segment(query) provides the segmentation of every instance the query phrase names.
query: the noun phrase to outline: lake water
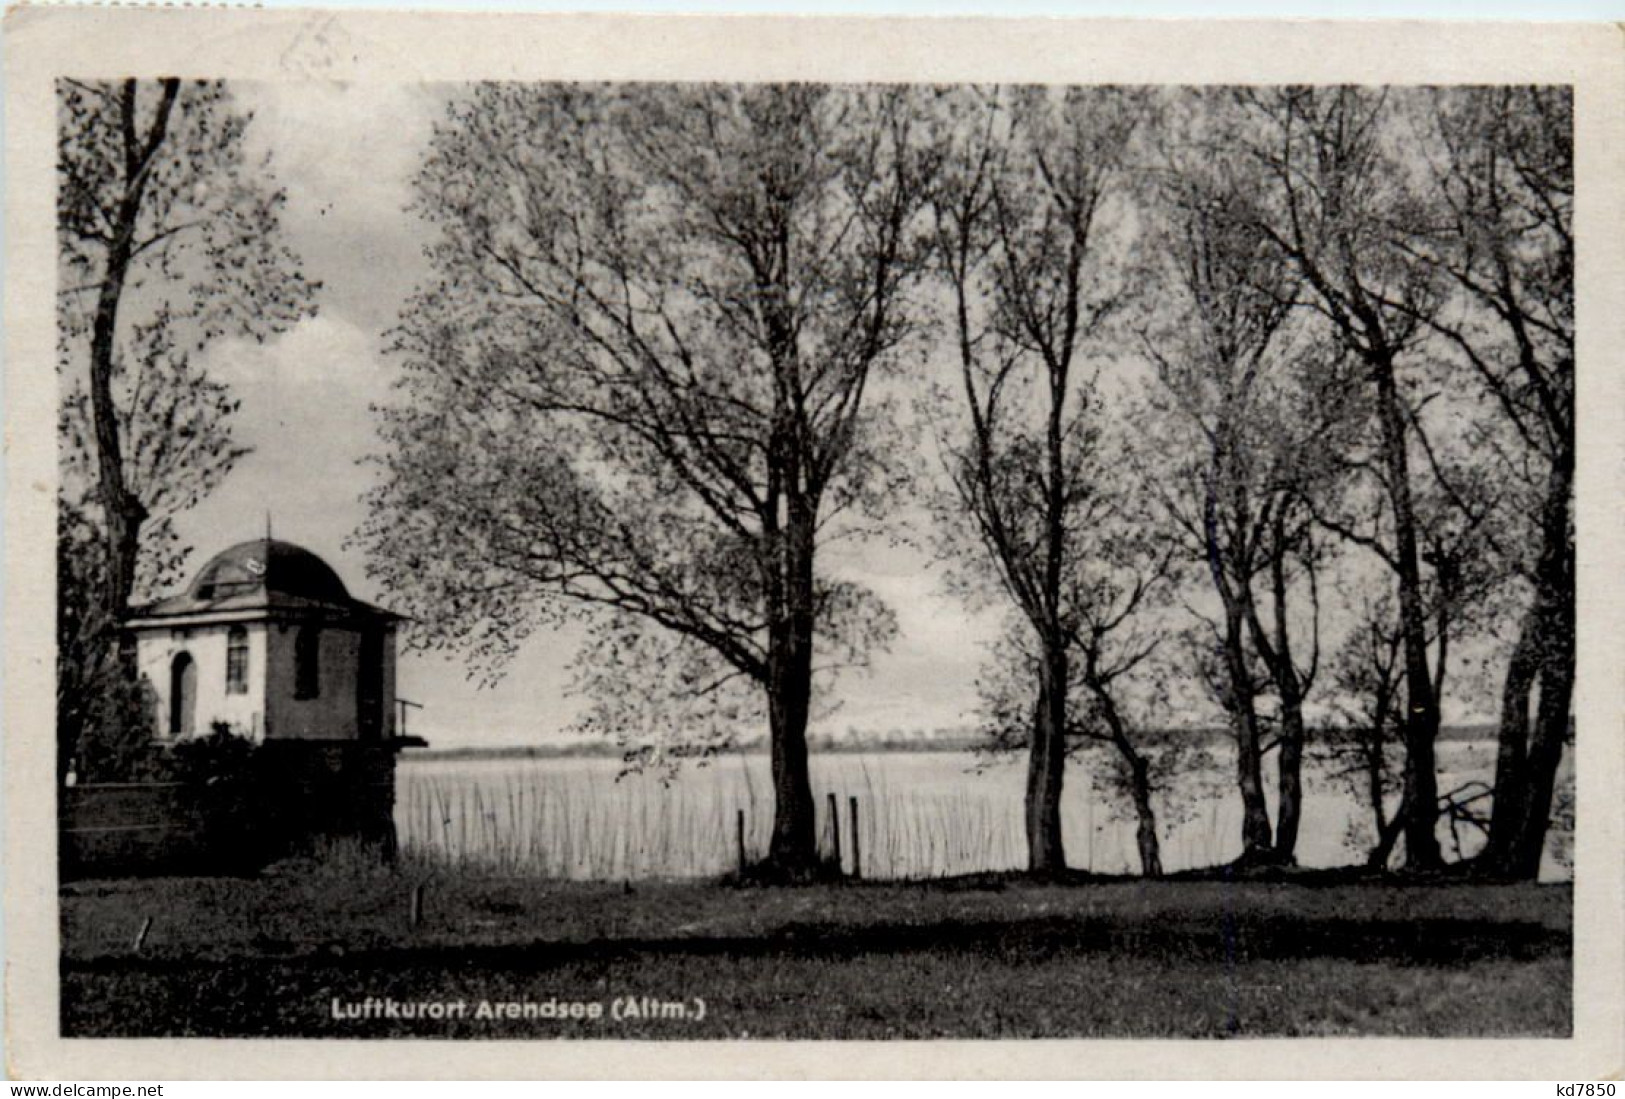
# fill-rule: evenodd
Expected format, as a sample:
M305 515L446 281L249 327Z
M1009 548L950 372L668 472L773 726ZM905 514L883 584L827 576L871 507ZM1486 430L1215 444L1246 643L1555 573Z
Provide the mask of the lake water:
M766 755L735 756L685 764L675 776L623 773L619 759L587 757L543 759L403 759L397 779L397 828L404 848L427 858L550 877L610 880L710 876L738 865L738 812L744 811L747 856L765 852L771 823L771 788ZM815 753L811 763L821 847L833 848L828 795L835 794L843 864L852 870L850 798L858 798L858 837L864 877L913 878L1021 868L1026 860L1022 815L1025 760L1014 757L993 761L962 751ZM1241 806L1233 787L1217 771L1159 809L1163 864L1168 871L1221 864L1239 855ZM1083 762L1071 764L1063 806L1064 838L1069 865L1102 873L1138 872L1134 823L1092 790ZM1305 771L1305 808L1298 850L1299 864L1317 868L1359 861L1370 842L1369 812L1311 756ZM1495 745L1488 741L1439 744L1440 790L1493 776ZM1570 878L1569 836L1554 829L1541 873L1545 881ZM1481 843L1473 828L1461 829L1460 851L1470 856ZM1439 832L1447 857L1455 857L1457 841L1442 822ZM1566 764L1561 782L1572 784L1572 769Z

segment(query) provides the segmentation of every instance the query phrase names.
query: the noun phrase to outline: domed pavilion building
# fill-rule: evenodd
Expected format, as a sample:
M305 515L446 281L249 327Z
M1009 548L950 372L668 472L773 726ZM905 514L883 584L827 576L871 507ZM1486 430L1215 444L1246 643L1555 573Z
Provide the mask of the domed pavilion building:
M164 780L80 784L70 769L59 795L59 873L65 876L117 876L156 869L185 873L256 870L288 855L321 854L323 840L359 841L391 858L396 851L395 790L399 750L426 743L396 727L396 692L396 629L402 617L353 597L332 567L305 548L268 537L233 546L209 560L184 592L134 610L124 625L141 678L157 758L178 765ZM251 751L210 737L219 730L255 744Z
M389 743L395 739L395 632L400 616L352 597L335 571L318 556L292 543L265 538L238 544L216 555L201 569L187 591L142 608L127 624L135 641L138 666L156 704L156 738L169 743L207 734L220 725L256 742L299 741Z

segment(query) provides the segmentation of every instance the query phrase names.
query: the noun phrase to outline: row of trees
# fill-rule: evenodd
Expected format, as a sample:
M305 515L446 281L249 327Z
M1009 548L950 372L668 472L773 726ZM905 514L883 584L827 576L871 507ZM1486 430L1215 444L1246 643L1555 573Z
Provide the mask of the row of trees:
M1475 870L1530 877L1538 867L1569 718L1574 669L1572 132L1567 89L1254 89L485 86L458 95L435 133L416 185L436 276L404 310L394 347L406 373L399 400L383 410L383 474L360 538L385 589L430 628L420 638L494 671L536 628L579 615L591 625L580 680L596 704L589 724L716 745L756 722L769 727L775 800L770 867L793 877L816 861L805 733L827 673L864 661L896 628L875 595L818 567L831 540L896 534L922 517L963 596L1009 609L1010 632L984 682L989 733L1029 755L1026 826L1033 871L1064 869L1060 808L1066 757L1097 745L1137 815L1144 871L1159 873L1155 798L1195 739L1169 726L1205 694L1233 733L1246 862L1292 862L1302 820L1303 755L1316 712L1344 709L1333 740L1374 807L1376 863L1438 868L1440 812L1482 822L1490 838ZM1472 647L1505 654L1493 817L1438 784L1434 753L1450 662ZM1267 812L1264 759L1277 754L1278 810ZM1390 812L1389 771L1398 759L1401 799Z
M461 650L491 673L536 628L581 615L592 631L579 665L594 723L614 732L665 727L712 746L764 723L771 732L776 813L769 863L790 876L812 871L814 846L805 732L827 678L887 644L896 623L873 593L818 566L833 539L891 537L923 523L965 599L1007 608L1011 626L983 681L992 741L1029 753L1027 833L1035 871L1064 867L1059 805L1066 757L1092 749L1139 818L1143 867L1158 873L1156 805L1196 741L1169 719L1215 703L1233 736L1247 861L1290 862L1301 823L1303 755L1311 727L1340 710L1325 735L1373 806L1374 861L1439 866L1438 814L1481 820L1490 839L1475 869L1525 877L1537 868L1568 727L1574 668L1572 127L1566 89L990 89L488 85L455 97L417 179L436 277L406 308L394 345L407 379L384 419L383 476L360 537L385 588L426 625L422 643ZM172 578L181 556L169 522L218 484L242 453L229 432L235 401L198 363L219 340L270 337L313 311L315 290L280 237L281 191L243 146L247 118L220 83L167 81L59 85L59 288L64 472L59 545L59 757L112 777L142 733L117 627L134 596ZM1501 700L1493 817L1437 784L1433 754L1447 673L1474 649L1497 653ZM1278 808L1272 821L1263 791L1266 755L1277 754Z

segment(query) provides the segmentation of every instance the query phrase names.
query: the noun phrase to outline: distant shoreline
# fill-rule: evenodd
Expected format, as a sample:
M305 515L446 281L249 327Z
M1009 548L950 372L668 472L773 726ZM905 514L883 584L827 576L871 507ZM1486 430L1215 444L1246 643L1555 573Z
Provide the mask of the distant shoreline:
M400 755L403 761L445 761L495 759L624 758L627 754L625 747L609 742L580 741L563 744L542 744L511 746L475 746L444 748L407 749ZM985 746L985 740L969 735L945 735L940 737L888 737L829 740L818 738L809 742L809 751L816 754L970 752ZM1477 742L1494 741L1497 729L1491 724L1445 726L1437 737L1440 742ZM766 741L758 741L723 752L712 753L711 757L768 754ZM672 749L669 754L681 758L708 758L702 753ZM1222 730L1212 729L1205 732L1216 739L1225 735ZM425 738L433 745L435 738L431 733Z
M441 749L409 749L400 754L403 760L600 758L621 759L628 755L627 750L613 743L585 742L557 745L497 746L475 746ZM846 754L874 752L920 753L973 751L981 745L980 741L967 738L962 740L908 741L865 741L815 742L808 745L812 754ZM765 742L758 742L710 754L672 749L667 754L673 757L698 759L740 756L767 756L769 748Z

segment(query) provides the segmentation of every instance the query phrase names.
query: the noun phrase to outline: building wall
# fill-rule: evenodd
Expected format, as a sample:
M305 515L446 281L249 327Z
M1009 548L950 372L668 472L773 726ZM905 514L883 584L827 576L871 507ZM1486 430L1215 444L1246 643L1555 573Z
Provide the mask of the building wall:
M361 636L357 629L339 625L322 626L319 643L319 694L313 699L295 699L297 623L244 623L248 641L247 694L226 694L226 671L229 624L141 630L136 640L139 670L152 691L156 737L168 740L172 660L184 649L196 663L197 681L193 736L206 736L216 721L225 721L236 734L256 739L356 739L358 735L357 706ZM396 734L395 680L396 676L395 629L386 629L382 649L382 735L387 738Z
M229 624L141 630L137 637L137 660L140 673L150 687L155 701L155 735L161 739L169 739L171 670L174 657L184 650L191 655L197 670L193 736L207 736L217 720L227 723L236 734L258 740L265 736L265 689L268 645L267 628L264 623L243 623L248 639L247 693L229 694L225 691Z
M330 623L321 627L319 646L319 693L313 699L295 699L296 677L295 647L300 625L278 623L270 628L267 676L267 736L272 739L357 739L357 698L360 637L359 631Z
M383 688L384 708L382 730L386 739L399 735L397 724L398 707L396 703L396 630L395 625L390 625L385 629L383 645Z

